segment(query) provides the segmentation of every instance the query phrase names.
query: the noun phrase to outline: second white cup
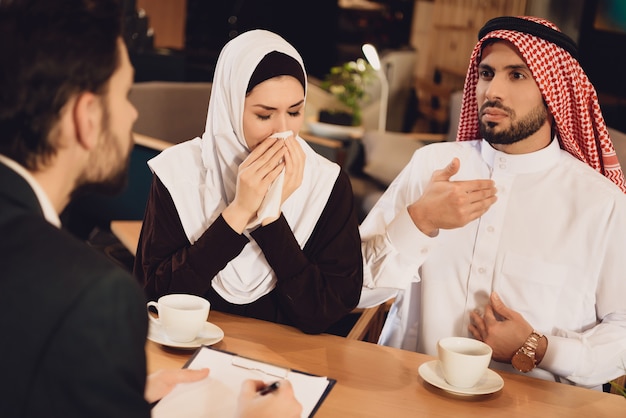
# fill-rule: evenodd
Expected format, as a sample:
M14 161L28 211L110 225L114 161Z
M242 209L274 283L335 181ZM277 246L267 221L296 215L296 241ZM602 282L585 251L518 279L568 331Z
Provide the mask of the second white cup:
M492 356L492 350L490 346L481 341L470 338L460 337L448 337L440 339L437 345L438 355L445 380L451 385L460 388L469 388L475 386L487 370Z
M188 294L168 294L159 298L157 302L151 301L147 303L147 308L154 307L158 312L158 319L149 314L150 321L162 328L169 339L175 342L191 342L196 338L202 329L208 317L210 309L210 302L202 297Z

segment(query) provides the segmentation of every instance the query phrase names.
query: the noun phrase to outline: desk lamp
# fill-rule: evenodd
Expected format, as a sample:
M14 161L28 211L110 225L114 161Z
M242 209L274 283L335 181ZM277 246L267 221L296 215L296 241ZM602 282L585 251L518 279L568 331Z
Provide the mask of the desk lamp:
M380 80L381 84L378 130L383 133L386 129L386 124L389 89L389 85L385 74L382 68L378 53L375 47L371 44L363 44L362 50L367 60L376 72Z

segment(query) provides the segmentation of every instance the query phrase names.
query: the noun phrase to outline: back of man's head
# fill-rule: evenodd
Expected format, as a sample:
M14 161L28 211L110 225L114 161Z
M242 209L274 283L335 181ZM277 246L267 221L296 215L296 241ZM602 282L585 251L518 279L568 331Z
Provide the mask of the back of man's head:
M117 40L121 35L121 9L119 0L1 0L0 5L0 91L0 153L14 160L28 169L35 170L55 154L54 137L50 135L58 119L62 108L72 96L85 91L101 94L105 93L108 81L118 65L118 47Z

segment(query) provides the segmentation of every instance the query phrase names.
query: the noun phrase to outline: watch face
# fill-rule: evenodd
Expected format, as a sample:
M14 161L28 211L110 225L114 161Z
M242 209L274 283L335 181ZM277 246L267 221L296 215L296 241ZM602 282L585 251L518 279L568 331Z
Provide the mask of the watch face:
M518 370L525 373L531 371L535 366L534 359L527 355L522 352L518 352L512 357L511 364Z

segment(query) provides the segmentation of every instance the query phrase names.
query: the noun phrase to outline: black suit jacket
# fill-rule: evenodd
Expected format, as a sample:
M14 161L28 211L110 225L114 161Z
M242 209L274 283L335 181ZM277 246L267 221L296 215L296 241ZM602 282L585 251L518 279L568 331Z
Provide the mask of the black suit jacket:
M26 180L0 162L0 378L2 382L0 393L0 417L150 417L150 409L143 396L146 376L145 341L147 334L147 318L144 293L133 278L102 255L69 234L46 222L34 192Z

